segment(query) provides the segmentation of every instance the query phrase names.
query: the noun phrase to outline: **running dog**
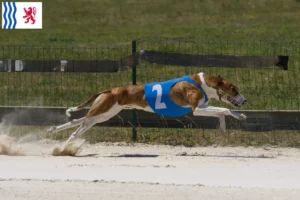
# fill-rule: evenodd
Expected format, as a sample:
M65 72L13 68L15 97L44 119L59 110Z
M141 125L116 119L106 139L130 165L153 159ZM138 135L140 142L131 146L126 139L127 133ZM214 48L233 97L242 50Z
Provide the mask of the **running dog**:
M238 89L235 84L223 79L220 75L217 77L208 75L201 72L201 73L182 77L162 82L126 86L103 90L97 93L92 96L79 106L70 108L66 110L66 114L69 118L71 116L70 112L79 111L92 103L91 107L85 117L79 119L75 119L62 125L49 128L47 132L54 133L73 127L79 126L77 130L68 138L67 143L80 136L90 128L97 123L101 123L108 120L119 113L123 109L137 109L165 116L175 117L184 115L192 112L194 116L207 116L219 118L220 124L219 128L222 133L226 131L225 116L231 116L239 120L247 119L245 115L237 112L233 112L226 108L218 107L208 106L209 100L213 98L236 107L241 107L247 102L246 98L240 94Z

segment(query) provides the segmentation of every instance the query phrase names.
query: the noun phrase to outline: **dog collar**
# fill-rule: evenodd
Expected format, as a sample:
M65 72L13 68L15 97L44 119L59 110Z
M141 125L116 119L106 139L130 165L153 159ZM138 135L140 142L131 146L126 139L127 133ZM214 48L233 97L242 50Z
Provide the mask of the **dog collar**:
M204 96L205 100L204 99L204 103L208 102L209 99L207 95L202 86L207 87L207 85L205 81L203 76L204 74L202 71L200 74L199 72L199 76L201 81L201 84L203 85L199 86L199 88L202 92Z

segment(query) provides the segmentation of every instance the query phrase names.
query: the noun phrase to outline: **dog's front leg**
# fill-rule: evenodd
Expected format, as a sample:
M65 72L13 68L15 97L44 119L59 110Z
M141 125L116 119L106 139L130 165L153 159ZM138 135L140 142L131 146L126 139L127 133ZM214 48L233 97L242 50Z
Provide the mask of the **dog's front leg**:
M221 133L224 133L226 130L225 116L226 110L222 108L215 107L209 106L205 107L198 107L193 111L193 115L196 116L202 116L213 117L217 117L219 120L220 126L219 126Z
M202 116L202 114L209 114L203 116L219 116L221 114L231 116L237 119L242 120L243 120L247 118L244 114L236 112L231 111L227 108L217 107L212 106L208 106L204 107L197 107L194 111L194 115L197 116Z
M228 115L229 115L240 120L245 119L246 119L246 115L235 112L231 112L229 109L225 108L209 106L205 107L197 107L193 112L194 116L202 116L215 117L219 118L220 124L220 129L223 134L226 130L225 116Z

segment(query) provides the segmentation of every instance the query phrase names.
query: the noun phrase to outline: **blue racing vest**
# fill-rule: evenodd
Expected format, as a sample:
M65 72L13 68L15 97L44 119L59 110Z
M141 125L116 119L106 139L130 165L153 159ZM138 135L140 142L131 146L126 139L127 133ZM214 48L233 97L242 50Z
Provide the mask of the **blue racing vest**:
M157 114L165 116L174 117L181 116L186 114L192 111L192 109L190 106L186 107L183 107L176 104L172 101L169 95L170 90L174 84L181 81L185 81L195 86L200 89L204 96L204 103L205 103L209 100L206 94L202 88L202 87L195 83L196 82L189 77L191 76L183 76L183 77L170 80L162 82L150 83L144 85L145 96L146 100L153 111Z

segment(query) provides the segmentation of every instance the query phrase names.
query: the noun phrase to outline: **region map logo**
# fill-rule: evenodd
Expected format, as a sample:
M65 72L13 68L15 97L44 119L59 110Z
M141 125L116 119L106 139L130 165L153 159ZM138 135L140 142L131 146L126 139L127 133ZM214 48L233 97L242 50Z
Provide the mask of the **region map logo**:
M42 2L2 2L2 29L42 29Z

